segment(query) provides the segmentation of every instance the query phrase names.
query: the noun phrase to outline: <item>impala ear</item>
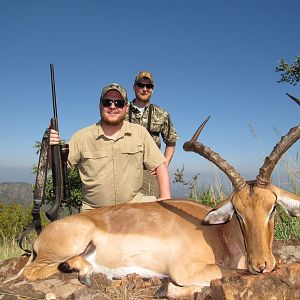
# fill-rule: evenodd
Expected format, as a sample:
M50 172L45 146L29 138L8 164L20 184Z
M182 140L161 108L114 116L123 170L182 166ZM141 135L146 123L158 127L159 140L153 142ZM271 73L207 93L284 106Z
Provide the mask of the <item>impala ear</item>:
M203 225L224 224L230 221L233 215L234 211L234 207L231 201L228 201L216 209L211 210L205 217L201 222L202 226Z
M295 217L300 217L300 197L294 193L288 192L282 189L275 186L271 186L271 188L276 195L277 197L277 203L282 206L289 215Z
M277 201L285 210L290 216L295 217L300 217L300 201L295 199L283 196L279 196L277 200Z

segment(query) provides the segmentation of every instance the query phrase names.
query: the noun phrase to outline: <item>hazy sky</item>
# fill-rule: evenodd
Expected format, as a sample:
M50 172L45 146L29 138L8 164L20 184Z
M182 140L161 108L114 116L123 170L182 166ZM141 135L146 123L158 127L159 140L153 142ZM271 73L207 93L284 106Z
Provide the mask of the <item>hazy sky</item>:
M285 95L286 91L300 98L299 86L276 83L281 76L273 71L282 57L292 64L296 55L300 55L299 18L300 0L204 1L153 0L148 2L138 1L78 1L74 0L30 1L0 0L0 91L1 107L0 120L1 136L0 159L0 181L32 181L29 168L39 160L33 148L35 141L40 140L52 116L51 89L49 64L54 62L60 134L67 140L77 130L99 120L98 104L100 91L105 84L117 82L127 87L131 100L133 96L132 84L135 76L140 70L150 70L155 76L155 89L152 101L168 110L180 137L172 164L172 170L185 164L185 169L192 172L204 172L211 169L210 164L197 154L184 152L181 145L193 135L198 125L210 114L211 118L205 129L201 140L226 159L247 178L248 174L256 173L266 155L270 153L279 138L274 128L282 135L299 123L300 108ZM299 150L299 142L292 147L292 152Z

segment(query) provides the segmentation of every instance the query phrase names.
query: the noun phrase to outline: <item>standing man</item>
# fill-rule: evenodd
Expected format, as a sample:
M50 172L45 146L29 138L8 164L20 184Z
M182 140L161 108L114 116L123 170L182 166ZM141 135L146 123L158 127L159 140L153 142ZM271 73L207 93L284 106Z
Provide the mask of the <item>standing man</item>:
M147 131L141 126L124 121L125 116L128 110L128 102L126 90L119 84L113 83L104 87L101 94L99 106L101 118L99 122L78 131L73 135L69 142L69 150L68 163L70 167L78 167L80 176L82 183L83 203L82 210L86 210L98 207L130 202L143 202L156 201L156 197L146 196L141 192L143 173L143 166L146 166L149 172L156 172L159 184L159 199L167 199L171 198L169 182L169 176L167 167L165 163L166 160ZM50 145L58 144L60 140L58 132L50 129Z
M126 119L131 123L136 123L141 125L147 129L158 147L161 149L161 144L160 135L165 145L165 149L164 154L167 167L168 167L173 156L174 155L176 142L179 137L171 121L169 113L167 111L160 107L151 103L150 100L154 90L154 82L153 75L147 71L141 71L136 76L133 87L135 94L135 99L130 103L128 112ZM154 172L150 172L144 170L143 192L148 195L154 195L158 196L158 189L157 178Z

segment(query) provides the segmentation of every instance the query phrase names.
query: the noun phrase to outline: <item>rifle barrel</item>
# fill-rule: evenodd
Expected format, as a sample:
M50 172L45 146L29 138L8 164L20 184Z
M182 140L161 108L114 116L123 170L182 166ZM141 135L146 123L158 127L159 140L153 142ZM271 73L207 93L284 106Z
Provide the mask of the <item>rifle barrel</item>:
M54 67L53 63L50 63L51 82L52 90L53 107L53 110L54 118L57 119L57 114L56 97L55 82L54 71ZM58 130L58 128L53 128L56 130Z
M62 198L63 189L62 166L61 156L60 149L60 144L56 145L51 145L51 167L52 171L53 191L55 197L53 205L46 213L47 218L52 221L57 219L60 205ZM54 70L54 66L51 62L50 66L51 80L52 91L53 109L53 117L50 122L50 127L58 132L58 120L57 115L56 96L55 85Z

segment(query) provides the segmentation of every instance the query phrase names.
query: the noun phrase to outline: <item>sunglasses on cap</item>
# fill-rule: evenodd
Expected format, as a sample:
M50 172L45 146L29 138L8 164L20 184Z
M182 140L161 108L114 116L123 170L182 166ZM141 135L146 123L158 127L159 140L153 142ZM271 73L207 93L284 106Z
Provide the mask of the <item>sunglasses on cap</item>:
M146 87L148 89L153 89L154 85L150 83L150 84L143 83L137 82L136 84L139 88L143 88Z
M102 99L101 102L104 107L111 107L111 106L114 102L115 107L118 108L124 108L126 102L124 101L126 100L120 100L106 99Z

